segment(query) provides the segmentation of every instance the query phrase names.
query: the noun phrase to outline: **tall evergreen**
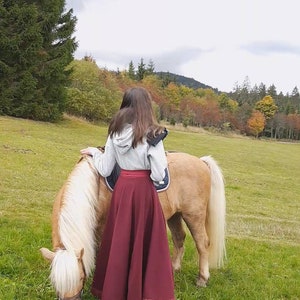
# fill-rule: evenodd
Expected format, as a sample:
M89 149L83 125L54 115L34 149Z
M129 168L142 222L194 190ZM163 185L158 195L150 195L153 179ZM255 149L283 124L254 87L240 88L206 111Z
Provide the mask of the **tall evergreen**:
M0 113L13 116L46 121L56 121L61 117L64 110L66 95L66 86L68 82L69 72L64 69L73 59L73 54L76 49L77 44L72 36L75 30L76 20L71 10L66 12L64 8L66 0L42 0L38 1L6 0L0 1Z
M139 64L138 63L138 68L136 76L137 76L137 80L140 81L145 77L146 71L146 66L142 57Z
M155 66L153 61L151 58L147 66L146 73L148 75L153 75L155 70Z
M133 79L134 80L136 75L135 74L135 70L134 65L132 61L130 61L129 65L128 74L129 78Z

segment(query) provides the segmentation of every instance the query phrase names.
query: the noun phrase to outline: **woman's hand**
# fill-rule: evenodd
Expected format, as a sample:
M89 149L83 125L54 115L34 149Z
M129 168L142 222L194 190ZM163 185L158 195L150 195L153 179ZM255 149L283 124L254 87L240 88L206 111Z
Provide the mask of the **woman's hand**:
M100 152L101 152L100 150L95 147L87 147L87 148L80 150L80 153L83 155L87 155L94 156L95 153Z

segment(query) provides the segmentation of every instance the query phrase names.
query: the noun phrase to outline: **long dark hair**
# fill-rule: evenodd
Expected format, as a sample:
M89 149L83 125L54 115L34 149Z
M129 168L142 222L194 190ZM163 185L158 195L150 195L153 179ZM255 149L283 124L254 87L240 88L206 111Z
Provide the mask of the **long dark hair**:
M125 91L121 105L119 110L112 120L109 126L108 130L108 134L112 137L116 133L120 133L123 129L126 124L131 124L133 127L133 139L132 146L136 147L138 143L142 142L144 137L146 136L148 140L149 140L156 136L163 131L163 127L157 124L154 114L152 106L152 99L148 91L141 87L135 87L129 89Z

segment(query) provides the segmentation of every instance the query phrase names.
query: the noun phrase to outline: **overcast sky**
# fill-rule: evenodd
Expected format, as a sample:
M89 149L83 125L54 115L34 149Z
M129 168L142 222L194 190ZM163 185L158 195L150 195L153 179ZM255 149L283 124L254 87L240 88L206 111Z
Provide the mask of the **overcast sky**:
M300 87L300 0L295 0L146 0L66 0L68 9L73 7L74 13L78 20L75 35L79 45L74 58L81 59L85 55L91 55L100 67L105 67L110 70L121 70L127 69L131 59L136 67L142 57L146 66L151 59L155 63L155 71L167 71L192 78L225 92L233 91L236 82L241 86L247 76L250 81L251 87L262 82L268 87L273 83L276 87L278 92L291 93L295 86Z

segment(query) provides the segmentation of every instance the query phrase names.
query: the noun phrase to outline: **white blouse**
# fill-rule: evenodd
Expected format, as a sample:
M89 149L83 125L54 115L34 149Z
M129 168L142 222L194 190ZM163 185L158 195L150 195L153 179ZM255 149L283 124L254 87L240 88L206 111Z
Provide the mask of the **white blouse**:
M163 142L161 141L155 146L150 146L147 142L145 137L143 143L139 143L135 148L132 147L133 133L132 125L128 124L120 134L115 134L112 138L108 136L105 146L105 152L103 153L98 150L93 152L93 158L94 164L99 173L104 177L110 176L116 162L118 163L121 169L130 170L151 170L150 177L155 182L163 180L165 176L165 170L167 166L167 162Z

